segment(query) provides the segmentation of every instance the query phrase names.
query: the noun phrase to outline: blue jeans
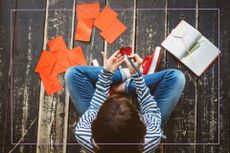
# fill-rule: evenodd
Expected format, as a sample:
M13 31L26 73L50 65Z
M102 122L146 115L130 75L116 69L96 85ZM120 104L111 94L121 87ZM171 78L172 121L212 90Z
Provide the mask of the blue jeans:
M173 69L164 70L159 72L147 75L144 76L145 83L149 88L152 95L154 96L160 110L162 118L162 127L164 127L165 123L169 117L177 103L181 95L185 85L185 79L184 75L181 71ZM69 89L70 96L75 107L80 116L88 109L95 90L95 85L98 79L98 76L102 68L103 67L87 66L76 66L68 69L65 74L65 81L68 91ZM125 92L128 94L132 94L136 92L135 87L135 81L131 78L126 80L125 76L121 72L119 69L114 72L112 79L112 84L121 83L125 80Z

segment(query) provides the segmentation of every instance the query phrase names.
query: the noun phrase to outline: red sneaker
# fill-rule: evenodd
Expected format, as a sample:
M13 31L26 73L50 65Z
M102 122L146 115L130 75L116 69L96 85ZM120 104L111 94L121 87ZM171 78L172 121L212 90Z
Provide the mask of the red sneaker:
M142 65L143 70L143 74L145 75L156 72L157 69L160 63L160 62L162 55L162 51L161 47L157 47L156 46L155 51L153 51L152 55L150 55L144 58Z

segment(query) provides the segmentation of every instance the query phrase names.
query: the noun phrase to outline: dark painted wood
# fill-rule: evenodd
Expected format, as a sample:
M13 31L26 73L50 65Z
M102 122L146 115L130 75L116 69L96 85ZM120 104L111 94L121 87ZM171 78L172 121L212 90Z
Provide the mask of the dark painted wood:
M229 83L230 77L230 72L229 68L230 64L230 51L229 53L230 47L230 5L227 4L230 2L223 0L219 0L221 1L217 1L217 7L220 8L220 19L220 45L221 45L220 49L222 52L220 63L220 67L221 67L220 71L221 79L220 83L221 82L220 86L221 90L220 97L221 105L220 110L221 108L220 117L220 135L220 145L214 147L217 148L217 153L228 153L230 148L229 143L229 112L230 92L230 81Z
M47 96L44 94L44 90L41 90L40 107L38 130L39 134L37 140L38 138L37 152L55 152L57 153L62 152L66 152L66 142L67 128L65 129L67 123L68 116L69 102L66 97L65 90L63 90L60 92L56 93L51 96ZM45 22L46 26L44 30L45 35L44 36L44 44L43 48L46 49L46 45L49 40L61 35L65 41L68 48L72 47L73 35L72 31L73 19L72 20L73 15L73 11L63 10L66 9L72 9L74 4L74 0L63 1L59 0L47 0L47 8L46 12L47 18ZM59 80L61 83L63 88L65 88L64 83L64 79L63 75L59 75ZM61 10L51 10L53 9L63 9Z
M74 32L72 29L73 19L73 12L49 11L47 23L47 35L43 39L44 25L44 12L41 16L36 13L16 13L15 19L14 55L14 82L12 90L14 94L14 99L16 103L14 114L16 118L14 130L14 142L19 140L22 133L22 129L28 128L33 119L38 113L38 102L43 104L41 110L43 116L40 120L41 125L39 126L36 121L30 129L22 142L37 142L37 128L39 128L40 142L47 142L47 145L42 145L37 148L37 152L66 152L70 153L75 152L79 152L79 145L69 145L66 150L66 146L48 143L61 143L65 141L64 135L68 132L67 139L67 143L76 143L74 135L74 130L78 117L70 100L68 130L63 128L66 123L66 113L68 95L63 91L51 97L44 96L41 92L43 98L39 99L40 86L38 76L33 71L41 52L43 41L46 45L47 40L59 35L63 35L66 42L70 48L78 45L82 46L88 62L93 58L97 58L102 65L102 59L99 51L105 49L110 56L117 49L123 46L132 46L142 57L149 54L151 50L161 42L165 36L165 32L169 32L178 24L180 19L183 18L191 24L198 27L201 32L214 43L217 44L217 14L213 12L201 11L199 13L198 19L195 18L195 11L188 11L184 10L178 11L167 10L167 19L165 20L164 11L158 11L150 13L143 11L137 11L135 16L133 10L135 8L164 8L166 2L149 0L144 1L140 0L134 1L108 1L111 8L116 9L122 22L129 28L118 40L111 45L105 43L99 34L98 30L94 28L93 36L90 43L77 42L72 40ZM228 83L230 78L229 68L230 30L230 15L228 1L221 0L219 1L213 0L209 1L201 0L185 0L181 1L173 0L168 0L166 8L176 8L195 8L197 2L199 2L199 7L215 7L220 8L221 16L221 37L220 41L222 54L220 62L220 86L221 90L220 97L221 102L220 145L203 145L199 146L193 145L179 145L182 143L205 142L218 142L217 132L217 113L218 109L217 104L217 84L218 78L217 73L218 69L217 64L213 67L199 79L182 65L177 66L177 61L169 54L165 55L163 61L168 68L179 68L185 73L187 81L185 90L176 108L167 124L165 131L168 138L165 142L164 149L156 152L175 153L185 152L218 153L229 153L229 92L230 84ZM0 98L0 152L8 152L15 146L10 144L10 138L11 134L10 125L10 119L8 77L10 37L9 24L9 9L14 7L16 2L12 1L4 1L0 0L0 21L0 32L1 36L0 41L0 89L1 93ZM74 0L63 1L57 0L49 0L48 8L53 9L74 8ZM45 8L45 2L24 0L22 1L17 1L17 8ZM13 152L36 152L34 145L18 145ZM96 0L78 0L79 3L89 3L96 2ZM167 145L167 143L180 143L177 145ZM105 6L105 0L101 0L101 5ZM63 75L60 79L63 85Z
M4 152L10 150L12 147L10 141L10 137L11 133L10 128L10 99L10 88L9 83L10 79L8 78L10 58L10 10L15 8L16 2L13 0L6 1L2 0L0 2L0 36L0 87L0 139L0 152Z
M199 79L198 86L198 94L197 99L198 103L197 126L197 142L200 143L218 143L218 121L217 123L218 117L218 78L218 64L217 62L209 69L208 69L206 73L202 75ZM203 10L199 11L199 21L198 28L199 30L203 35L217 46L218 44L218 11L213 11L207 10L209 11L201 11ZM216 0L205 1L203 0L199 0L199 7L202 8L206 7L208 8L212 7L216 8ZM214 147L211 146L207 147L197 147L197 151L200 152L214 152L213 148ZM202 148L207 148L205 149L200 149Z
M135 44L136 52L142 57L146 57L144 56L150 55L155 48L156 46L160 46L161 42L164 40L166 32L165 24L167 20L166 11L163 9L166 7L167 1L165 0L150 0L144 1L138 0L137 3L137 7L136 18L137 22L136 27L136 36L135 40L136 40ZM163 60L164 62L165 60L165 56ZM162 9L160 11L159 7L160 8Z
M43 12L37 12L15 11L15 18L13 30L14 30L13 41L13 54L12 69L13 67L12 76L12 90L11 88L12 96L11 102L12 110L12 130L13 138L12 143L16 144L19 143L36 143L37 127L36 116L37 118L38 106L39 92L40 83L37 74L34 73L34 68L37 62L37 57L42 47L43 34L44 14ZM33 9L38 8L40 9L45 8L45 2L41 1L21 1L17 3L16 9ZM28 146L20 145L12 152L35 152L36 146Z
M202 83L204 83L203 88L205 89L200 88L207 94L203 94L199 93L201 105L199 106L200 112L198 119L198 135L201 137L198 137L198 141L216 143L218 144L218 134L220 134L220 145L216 146L197 146L197 152L206 152L213 153L217 152L220 153L225 152L229 152L229 137L227 137L229 130L229 115L227 115L227 108L229 108L229 99L227 95L229 91L229 84L227 84L229 77L229 69L227 68L229 64L229 33L230 35L229 27L230 21L229 14L229 5L227 5L226 1L217 1L213 0L208 2L200 0L200 7L216 8L220 8L221 17L220 28L220 49L222 54L220 60L220 78L218 78L218 63L215 64L203 77ZM200 30L213 42L218 46L218 28L218 11L200 11L199 16ZM218 79L220 79L220 97L221 111L219 120L218 124L218 97L217 93L218 89ZM217 130L220 128L220 131Z
M186 80L186 84L185 89L178 103L167 124L165 129L166 137L167 135L166 143L173 143L173 146L165 146L165 152L169 152L173 153L180 152L184 152L188 153L190 152L194 152L194 146L178 146L177 143L193 143L195 140L195 134L196 134L194 130L196 125L196 117L195 115L196 111L195 106L196 108L196 77L188 70L182 65L178 66L178 62L172 55L168 53L167 56L167 68L177 68L181 70L185 73ZM169 34L174 27L179 23L181 19L184 19L192 25L195 26L196 19L195 18L195 11L177 10L168 10L168 22L167 27ZM168 8L196 8L196 0L185 0L181 1L175 0L169 0L168 3Z

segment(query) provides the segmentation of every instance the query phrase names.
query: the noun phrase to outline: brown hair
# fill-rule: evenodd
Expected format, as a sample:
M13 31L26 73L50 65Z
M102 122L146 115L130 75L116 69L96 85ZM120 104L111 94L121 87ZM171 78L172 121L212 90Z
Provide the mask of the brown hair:
M100 149L96 149L96 152L101 153L109 152L112 153L137 153L141 152L143 148L142 144L144 140L144 136L146 133L146 128L144 123L140 119L137 110L131 105L130 101L126 96L122 95L115 95L108 98L101 107L98 113L96 118L92 124L92 133L94 140L98 145ZM134 144L126 145L122 144L110 145L107 143L136 143Z

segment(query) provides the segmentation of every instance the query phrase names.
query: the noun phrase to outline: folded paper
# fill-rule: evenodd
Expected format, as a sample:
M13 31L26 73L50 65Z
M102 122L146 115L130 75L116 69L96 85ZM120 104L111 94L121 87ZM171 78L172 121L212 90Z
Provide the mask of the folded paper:
M90 41L91 33L92 33L93 23L93 19L81 19L79 20L78 21L77 26L75 34L75 40L82 41Z
M60 36L57 37L53 39L48 42L48 46L50 50L50 51L63 50L67 50L67 47L62 37Z
M43 85L48 96L52 94L62 90L62 88L55 72L56 71L52 71L51 75L49 76L45 76L47 75L40 74L40 77L42 81Z
M70 64L70 66L81 65L87 65L87 63L83 52L81 47L78 47L74 48L70 51L68 51L68 56Z
M118 15L117 13L108 7L105 7L98 18L97 17L94 23L95 27L96 27L101 30L103 31L107 30L105 29L110 26L116 19Z
M100 4L98 3L93 3L91 4L77 4L76 8L77 19L84 19L89 18L93 19L98 17L100 14Z
M56 56L51 53L47 51L42 51L42 53L39 60L37 65L35 69L35 72L42 74L44 76L50 76L51 72L52 72L55 65L57 59Z
M59 74L65 72L67 68L71 66L80 65L87 65L84 54L81 47L77 47L69 51L64 41L61 36L60 36L53 39L48 42L49 51L43 50L37 65L35 69L35 72L39 73L40 77L42 81L47 94L48 95L50 95L59 91L63 89L62 88L59 81L57 77L58 75Z
M56 55L57 59L56 63L54 68L57 74L63 73L64 72L70 67L69 60L67 54L67 50L57 50L53 51L52 49L51 53L55 55Z
M126 26L117 19L115 19L113 23L108 27L107 28L106 30L101 32L100 34L105 40L111 44L124 32L125 32L126 28Z

